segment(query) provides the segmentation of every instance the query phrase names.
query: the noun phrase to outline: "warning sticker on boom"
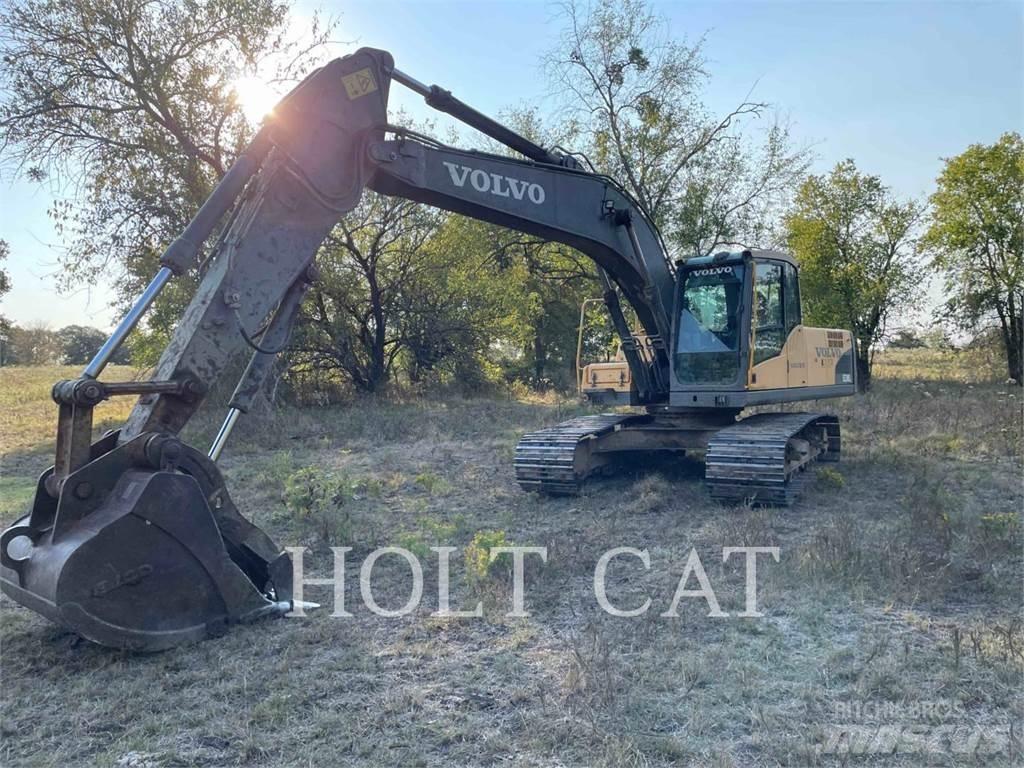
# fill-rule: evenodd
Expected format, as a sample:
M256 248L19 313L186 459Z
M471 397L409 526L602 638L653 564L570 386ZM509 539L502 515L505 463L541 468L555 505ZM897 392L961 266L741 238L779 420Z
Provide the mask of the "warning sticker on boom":
M378 88L371 71L369 68L365 68L344 76L343 75L342 80L349 99L354 100L361 97L378 90Z

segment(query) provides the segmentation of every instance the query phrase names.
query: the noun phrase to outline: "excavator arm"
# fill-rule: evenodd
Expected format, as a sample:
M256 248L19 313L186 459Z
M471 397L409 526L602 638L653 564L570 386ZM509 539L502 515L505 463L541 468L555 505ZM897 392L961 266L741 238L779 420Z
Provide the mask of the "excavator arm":
M239 414L246 412L276 353L284 347L307 285L316 279L315 254L332 227L357 205L365 189L416 201L569 245L594 259L605 287L605 299L631 368L640 403L667 402L673 275L655 226L613 179L583 170L572 157L541 147L476 111L437 86L426 86L396 69L389 53L365 47L312 73L282 101L179 238L163 253L159 272L79 379L57 383L52 393L59 407L55 464L40 477L32 512L0 535L0 584L11 597L90 639L110 645L152 651L215 633L229 624L291 607L291 564L263 532L236 511L215 463ZM149 382L101 383L98 376L169 280L196 267L203 244L219 233L200 269L201 280ZM487 134L526 159L458 150L388 124L387 97L395 80L423 95L430 105ZM176 438L231 360L248 348L253 356L231 400L228 418L208 454L187 446ZM91 445L92 410L100 401L119 394L140 396L124 427ZM634 308L648 344L637 346L620 306L620 295Z

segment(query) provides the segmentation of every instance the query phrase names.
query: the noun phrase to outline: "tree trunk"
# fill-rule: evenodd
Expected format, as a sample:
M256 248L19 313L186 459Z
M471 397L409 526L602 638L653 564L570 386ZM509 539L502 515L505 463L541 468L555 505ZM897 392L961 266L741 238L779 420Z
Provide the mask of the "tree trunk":
M858 340L856 362L858 391L865 392L870 388L871 382L872 371L869 340Z
M370 350L371 356L371 360L366 373L366 391L372 393L378 392L386 382L386 371L384 361L384 349L375 345Z
M371 269L367 277L369 284L372 317L374 326L369 341L370 366L367 375L370 392L377 392L386 382L387 377L386 356L386 323L381 292L377 283L375 269Z
M1024 384L1024 350L1022 350L1022 327L1021 319L1016 317L1010 317L1001 328L1006 357L1008 377L1019 385Z
M533 348L534 354L534 389L541 392L543 389L542 383L546 367L546 351L539 327L534 330Z
M1017 307L1012 294L1008 298L1006 311L999 311L1002 338L1006 355L1008 377L1019 385L1024 385L1024 330L1024 313Z

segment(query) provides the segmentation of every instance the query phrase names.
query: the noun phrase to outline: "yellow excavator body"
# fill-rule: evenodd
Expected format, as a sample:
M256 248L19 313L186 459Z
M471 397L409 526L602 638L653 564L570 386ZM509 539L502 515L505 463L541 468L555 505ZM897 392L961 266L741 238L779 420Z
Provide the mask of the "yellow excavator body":
M844 355L852 354L853 344L852 333L844 330L818 328L799 325L790 332L779 354L751 366L747 385L749 390L829 386L838 381L845 384L853 384L853 373L837 372L837 365Z

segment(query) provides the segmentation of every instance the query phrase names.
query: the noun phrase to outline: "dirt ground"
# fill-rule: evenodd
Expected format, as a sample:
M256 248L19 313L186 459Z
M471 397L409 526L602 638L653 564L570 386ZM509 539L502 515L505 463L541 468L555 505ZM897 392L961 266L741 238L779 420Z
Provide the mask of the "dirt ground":
M497 399L410 400L288 410L243 425L221 461L236 503L282 546L306 546L306 572L320 577L330 572L330 546L348 546L346 618L331 618L329 588L307 587L307 598L325 604L306 618L275 619L238 627L218 639L149 656L91 646L3 597L0 763L6 766L526 766L1015 765L1021 758L1023 632L1021 619L1022 537L1021 390L975 381L953 360L889 355L870 394L805 407L839 412L845 439L842 463L819 471L794 509L723 507L706 498L699 460L657 461L593 484L578 498L545 499L519 491L510 464L520 434L584 411L568 402ZM0 369L0 403L9 415L1 431L0 511L6 524L23 511L52 449L53 409L46 394L59 369ZM375 615L359 600L359 567L373 548L403 546L424 564L425 588L419 609L399 619ZM502 542L547 547L547 562L526 558L526 618L510 618L512 579L504 561L489 569L472 560L482 547ZM652 602L643 617L618 618L601 611L594 596L594 566L602 553L619 545L649 550L650 570L633 558L618 558L608 570L607 594L623 608ZM694 547L727 617L710 618L703 598L683 598L676 617L663 617ZM430 546L458 546L452 560L453 608L484 604L483 618L437 618L437 562ZM745 618L742 557L721 562L725 546L777 546L781 560L758 557L757 602L762 618ZM410 592L409 568L393 557L380 560L373 577L374 599L390 609L403 605ZM216 423L210 415L187 436L206 446ZM123 406L107 406L105 427L124 417Z

